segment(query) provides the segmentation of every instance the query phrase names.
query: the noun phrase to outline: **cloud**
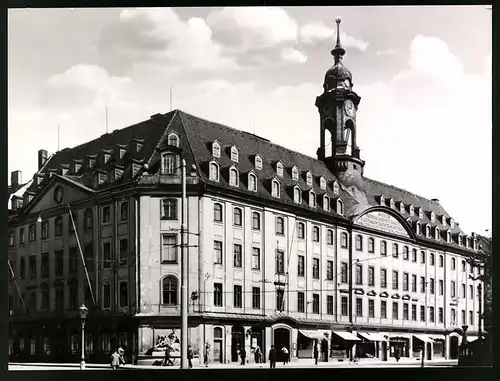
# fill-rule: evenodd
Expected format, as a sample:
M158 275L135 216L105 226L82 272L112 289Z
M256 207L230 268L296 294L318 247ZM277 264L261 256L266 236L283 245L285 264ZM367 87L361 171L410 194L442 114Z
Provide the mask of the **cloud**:
M142 8L123 10L120 14L119 22L107 28L102 33L99 46L102 54L112 56L116 60L125 59L131 64L152 61L157 61L177 67L193 71L206 71L229 70L238 69L234 58L225 55L222 47L212 39L212 30L202 18L193 17L184 22L172 8Z
M302 42L306 44L313 44L318 41L326 40L331 39L334 43L336 40L336 33L335 28L331 28L327 27L324 23L320 22L313 22L315 23L304 24L300 29L300 37ZM357 49L361 51L365 51L370 43L348 35L342 31L340 33L340 40L344 48L353 48Z
M260 49L282 43L293 42L297 41L298 29L296 22L282 8L276 7L227 7L220 10L214 11L209 14L207 18L207 24L213 29L220 32L220 38L224 40L224 36L237 36L237 38L229 41L233 46L238 45L237 49L241 51Z
M303 53L293 48L284 48L281 52L281 58L285 61L293 63L297 63L301 64L306 62L307 60L307 56Z
M382 56L393 55L397 52L391 48L385 50L379 51L375 54L378 56Z

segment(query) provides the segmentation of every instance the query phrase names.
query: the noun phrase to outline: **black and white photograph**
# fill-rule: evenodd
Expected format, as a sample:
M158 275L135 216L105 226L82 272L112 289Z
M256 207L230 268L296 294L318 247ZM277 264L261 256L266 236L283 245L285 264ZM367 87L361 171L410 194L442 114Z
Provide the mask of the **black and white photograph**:
M318 369L491 367L492 359L492 5L463 6L308 6L108 8L12 8L7 10L8 195L8 370L89 370L100 371L159 370L183 372L240 369Z

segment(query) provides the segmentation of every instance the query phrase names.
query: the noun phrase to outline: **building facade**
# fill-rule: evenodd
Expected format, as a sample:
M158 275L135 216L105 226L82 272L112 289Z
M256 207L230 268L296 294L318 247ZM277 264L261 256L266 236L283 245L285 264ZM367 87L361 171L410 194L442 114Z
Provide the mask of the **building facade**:
M81 349L78 309L83 301L89 309L84 346L88 361L106 361L118 345L125 347L129 362L147 357L159 336L180 328L181 157L187 162L187 225L186 242L190 303L188 340L200 362L204 360L204 343L210 344L209 361L226 363L238 361L238 349L245 345L247 354L258 345L266 356L271 345L288 348L292 358L311 358L316 340L324 362L353 357L373 357L385 361L399 352L401 357L418 358L423 352L426 358L457 358L462 325L467 325L472 339L478 327L480 282L470 278L478 272L464 260L477 249L477 235L466 235L438 202L365 177L356 135L356 113L361 99L353 90L352 75L342 62L345 52L338 38L333 53L335 64L325 75L324 91L316 100L320 118L320 145L317 159L284 148L256 135L243 132L176 110L114 132L74 148L62 150L49 157L44 150L39 151L39 169L30 182L22 185L16 171L9 201L10 325L9 355L12 361L79 361Z

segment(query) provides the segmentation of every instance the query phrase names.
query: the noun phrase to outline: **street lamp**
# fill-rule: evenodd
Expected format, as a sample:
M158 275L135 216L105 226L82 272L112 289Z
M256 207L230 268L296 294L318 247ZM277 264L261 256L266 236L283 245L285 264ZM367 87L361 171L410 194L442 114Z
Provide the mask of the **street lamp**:
M81 359L80 368L81 370L85 369L85 355L84 351L85 347L85 339L84 335L85 329L85 324L88 313L88 309L83 302L81 306L79 309L79 314L81 321L82 332L81 349Z
M467 342L466 332L468 328L468 325L462 325L463 332L462 345L466 344Z

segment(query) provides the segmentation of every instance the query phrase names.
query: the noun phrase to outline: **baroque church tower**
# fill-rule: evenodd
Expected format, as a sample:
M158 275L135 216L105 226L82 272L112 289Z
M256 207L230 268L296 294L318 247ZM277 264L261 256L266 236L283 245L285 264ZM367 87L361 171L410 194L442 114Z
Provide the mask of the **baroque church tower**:
M326 72L323 87L325 92L316 98L316 103L320 116L320 147L317 151L318 159L324 161L328 168L332 171L351 194L360 202L364 201L363 169L365 163L360 157L360 150L357 144L357 136L356 115L361 98L353 90L352 73L343 65L342 61L345 51L341 44L339 28L341 19L337 17L337 42L331 53L334 58L334 65Z

